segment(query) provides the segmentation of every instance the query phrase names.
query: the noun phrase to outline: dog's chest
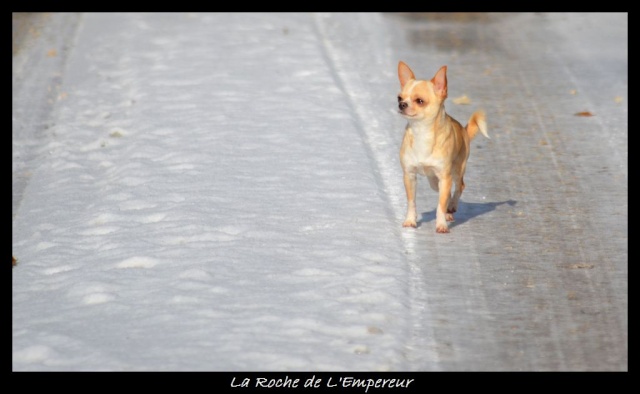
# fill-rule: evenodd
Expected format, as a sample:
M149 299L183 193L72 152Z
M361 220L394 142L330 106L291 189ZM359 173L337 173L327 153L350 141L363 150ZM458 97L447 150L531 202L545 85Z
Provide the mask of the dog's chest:
M419 173L423 175L428 175L431 171L438 170L442 165L442 160L434 151L434 146L435 138L434 133L429 130L421 130L419 129L406 131L412 134L408 144L403 151L403 162L408 171Z

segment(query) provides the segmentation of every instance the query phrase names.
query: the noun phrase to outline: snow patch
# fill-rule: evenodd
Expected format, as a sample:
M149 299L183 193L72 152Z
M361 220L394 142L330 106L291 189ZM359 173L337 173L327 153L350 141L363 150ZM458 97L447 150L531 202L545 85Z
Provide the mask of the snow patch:
M69 271L73 269L73 267L69 265L61 265L63 266L54 267L46 269L45 268L42 272L47 275L52 275L63 272Z
M49 249L49 248L57 246L58 244L50 242L41 242L36 245L36 250L40 251L41 250Z
M140 223L156 223L161 221L166 218L167 215L164 213L157 213L155 214L147 215L147 216L139 218L136 220Z
M122 269L127 268L152 268L158 264L158 260L149 257L141 256L135 256L122 261L115 266Z
M87 295L83 298L83 302L86 304L100 304L108 302L114 299L115 297L114 295L106 293L95 293Z
M134 200L132 201L126 201L119 204L119 206L120 210L127 211L143 210L144 209L156 208L157 204L149 202L147 202L139 200Z
M200 269L187 269L179 274L178 277L182 279L191 279L196 280L207 281L212 279L212 275L211 275L205 271Z
M99 226L101 227L97 227L81 231L79 234L82 235L86 236L101 235L107 235L118 231L122 228L115 226Z
M13 352L13 361L23 363L40 363L48 359L53 355L53 351L50 347L42 345L32 345L21 350Z

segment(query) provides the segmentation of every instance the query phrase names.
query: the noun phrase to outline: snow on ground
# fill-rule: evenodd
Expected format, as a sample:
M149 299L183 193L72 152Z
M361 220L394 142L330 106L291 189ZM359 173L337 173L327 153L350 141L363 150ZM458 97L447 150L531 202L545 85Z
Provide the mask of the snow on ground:
M336 79L318 35L316 15L301 14L85 14L69 54L46 141L37 149L41 156L14 217L13 252L23 262L13 275L13 369L20 370L396 370L406 368L402 352L408 324L407 266L401 252L395 223L356 121L356 115ZM27 140L14 138L14 155L29 149ZM384 120L397 121L390 112Z

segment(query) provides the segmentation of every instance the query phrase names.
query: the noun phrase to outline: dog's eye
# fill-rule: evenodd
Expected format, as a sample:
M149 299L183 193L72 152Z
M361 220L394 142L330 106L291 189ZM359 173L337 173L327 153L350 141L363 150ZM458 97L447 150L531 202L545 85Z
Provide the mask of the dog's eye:
M419 99L416 99L416 103L420 105L423 105L424 103L424 102L421 98L417 98Z
M397 98L399 103L400 101L401 103L402 99L399 95Z

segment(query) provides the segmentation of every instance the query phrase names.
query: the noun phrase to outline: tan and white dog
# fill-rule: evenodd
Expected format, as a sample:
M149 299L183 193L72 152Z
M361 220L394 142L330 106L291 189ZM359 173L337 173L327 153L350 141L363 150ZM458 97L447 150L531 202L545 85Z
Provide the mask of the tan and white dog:
M417 174L426 175L432 189L439 192L439 199L436 211L436 233L449 233L447 221L454 221L453 213L457 211L459 199L465 187L463 179L470 150L470 143L479 130L488 139L485 115L483 111L473 113L466 128L445 112L444 102L447 97L447 87L446 66L442 66L431 80L417 80L413 72L404 62L399 61L398 72L401 88L398 98L399 113L408 120L400 152L400 160L403 170L408 207L403 227L416 227L416 190ZM453 183L456 191L451 195Z

